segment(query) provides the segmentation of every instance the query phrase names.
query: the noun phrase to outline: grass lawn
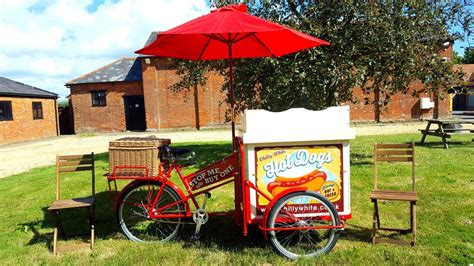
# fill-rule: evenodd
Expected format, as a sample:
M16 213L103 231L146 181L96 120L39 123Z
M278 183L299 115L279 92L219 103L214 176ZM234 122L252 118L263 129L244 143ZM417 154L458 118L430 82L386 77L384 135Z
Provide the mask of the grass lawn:
M450 141L450 149L445 150L440 142L428 136L427 145L416 147L417 173L417 190L420 198L417 209L418 239L416 248L381 244L375 246L369 243L372 224L372 205L368 197L373 187L373 142L398 143L420 140L420 134L385 136L361 136L351 143L351 203L353 218L349 220L347 228L330 254L308 260L290 261L276 254L257 228L252 228L248 237L243 237L240 228L235 226L232 219L226 218L211 219L203 228L200 242L190 243L189 239L194 229L191 225L185 226L178 240L166 243L139 244L130 242L119 231L108 197L106 178L102 176L108 169L107 154L99 154L96 165L97 175L96 187L98 199L96 213L97 240L94 251L79 249L62 253L56 257L51 254L53 218L45 211L55 196L55 166L35 169L25 173L0 179L0 264L83 264L87 263L102 264L148 264L189 265L197 263L218 264L299 264L318 263L331 265L352 263L357 264L445 264L450 263L466 265L474 262L474 188L474 144L469 136L457 136ZM224 156L231 151L231 144L227 142L203 143L205 144L183 143L175 146L195 149L199 163L192 171ZM382 225L408 227L408 203L387 203L381 205ZM233 209L233 185L228 185L213 192L208 211L224 211ZM66 192L88 193L90 187L85 179L72 176L65 179L62 189ZM409 176L409 167L384 167L391 175ZM87 231L85 224L65 223L65 231ZM66 213L77 220L87 216L81 212ZM75 239L60 241L60 245L71 245L81 240ZM387 178L391 186L400 186L391 178ZM409 235L400 237L409 240Z

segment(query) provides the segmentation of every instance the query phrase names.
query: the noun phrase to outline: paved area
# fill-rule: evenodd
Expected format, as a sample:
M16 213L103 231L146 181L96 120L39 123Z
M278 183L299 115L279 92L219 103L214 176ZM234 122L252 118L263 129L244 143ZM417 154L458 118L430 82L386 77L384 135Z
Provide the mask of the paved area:
M453 114L453 118L469 121L473 121L474 123L474 111L453 111L452 114Z
M51 165L55 163L55 156L57 153L62 154L78 154L91 152L100 153L107 151L109 141L128 136L140 137L154 135L159 138L170 138L172 143L189 142L224 141L230 141L231 137L230 129L217 129L213 130L201 130L149 132L131 132L109 133L98 133L71 135L61 136L52 138L14 144L0 145L0 178L11 175L23 172L36 167ZM352 125L356 130L356 135L363 135L413 133L417 133L417 130L425 126L425 122L416 122L414 123L360 124Z

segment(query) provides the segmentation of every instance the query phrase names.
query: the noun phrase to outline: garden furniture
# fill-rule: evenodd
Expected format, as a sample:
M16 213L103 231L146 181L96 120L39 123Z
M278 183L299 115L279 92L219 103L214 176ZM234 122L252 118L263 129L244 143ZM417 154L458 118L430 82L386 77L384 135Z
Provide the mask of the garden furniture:
M449 148L447 141L447 138L451 138L451 135L456 134L474 134L474 130L470 129L462 128L462 125L470 125L468 124L474 125L474 121L456 120L449 120L429 119L427 125L425 129L420 129L422 135L421 144L424 144L427 135L433 136L441 138L446 149ZM431 128L432 125L436 125L438 128Z
M374 205L372 240L373 244L384 242L404 245L405 244L410 244L414 246L416 243L416 204L418 200L417 192L415 190L415 146L413 142L409 144L375 144L374 149L374 189L371 193L370 198ZM411 162L411 191L395 190L383 190L379 189L379 162L398 163ZM408 229L391 228L387 227L381 227L380 223L379 208L379 201L408 201L410 205L410 228ZM392 231L404 233L412 233L413 237L412 241L410 243L403 241L392 239L387 239L377 238L376 235L378 230Z
M56 155L56 198L47 210L54 214L55 218L55 225L53 235L53 251L54 255L57 255L58 249L58 236L59 232L63 236L73 236L71 235L66 235L61 224L60 212L69 209L86 209L90 230L90 248L92 249L94 245L95 231L95 225L94 221L95 213L95 178L94 157L94 153L79 155L66 155L64 156ZM61 179L65 173L79 172L80 171L91 171L91 194L90 196L67 199L62 199L61 194ZM71 178L79 178L78 176L68 175Z

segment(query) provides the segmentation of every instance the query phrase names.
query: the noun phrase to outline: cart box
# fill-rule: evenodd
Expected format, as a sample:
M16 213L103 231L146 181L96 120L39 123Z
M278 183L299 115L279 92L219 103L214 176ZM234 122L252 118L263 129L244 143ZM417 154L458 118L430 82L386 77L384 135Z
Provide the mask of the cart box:
M281 112L271 112L264 110L245 110L242 119L240 134L243 140L245 157L245 177L258 187L263 193L272 198L287 189L297 187L318 192L327 198L332 202L342 219L347 219L351 217L350 200L350 164L349 157L350 149L349 140L355 139L355 130L350 127L349 106L338 106L319 111L312 111L301 108L296 108ZM251 189L247 192L250 198L251 220L260 219L268 203L266 199Z
M153 136L140 138L138 137L128 137L115 140L109 142L109 168L110 174L114 174L114 167L130 167L128 168L115 168L115 176L135 176L142 177L146 176L145 167L148 171L148 175L149 177L158 175L159 165L158 148L164 145L169 145L172 141L169 139L161 139ZM134 167L144 167L142 168L132 168Z

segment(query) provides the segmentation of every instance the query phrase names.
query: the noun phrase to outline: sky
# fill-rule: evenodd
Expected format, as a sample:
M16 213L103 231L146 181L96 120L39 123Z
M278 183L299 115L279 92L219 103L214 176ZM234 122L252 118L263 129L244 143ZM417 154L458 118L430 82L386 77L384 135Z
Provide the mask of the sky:
M69 94L69 89L64 86L66 82L110 63L123 57L132 57L136 56L133 52L142 47L152 31L161 31L169 29L192 19L208 13L210 8L207 0L0 0L0 76L4 77L43 89L56 93L63 98ZM461 56L464 52L465 43L456 42L454 48Z
M152 31L163 31L210 12L207 0L20 0L0 0L0 76L56 93L63 97L69 95L69 89L64 86L66 82L110 63L123 57L135 57L134 51L142 48Z

